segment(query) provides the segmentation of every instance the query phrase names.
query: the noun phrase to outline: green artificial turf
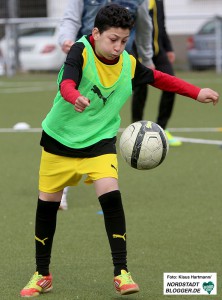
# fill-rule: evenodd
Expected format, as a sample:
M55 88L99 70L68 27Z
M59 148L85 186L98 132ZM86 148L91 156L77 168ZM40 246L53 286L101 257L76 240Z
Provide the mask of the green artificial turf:
M203 300L205 296L163 296L163 272L201 272L217 272L218 282L218 296L211 296L217 300L221 299L222 265L221 261L222 237L222 167L222 149L217 145L184 143L181 147L171 148L165 161L158 168L148 171L140 171L130 168L119 156L119 182L126 214L128 243L128 266L135 280L140 286L140 293L123 298L127 299L163 300L167 299L184 300L182 299ZM0 132L1 201L0 206L1 248L0 300L13 300L19 298L19 291L28 281L35 270L34 249L34 223L38 189L38 171L41 150L39 144L40 132ZM52 292L40 296L41 299L62 300L60 299L112 300L121 298L113 290L113 271L110 251L104 228L103 216L97 213L100 209L93 187L82 183L76 188L71 188L69 194L69 210L58 212L58 222L54 242L51 265L51 271L54 277L54 288ZM25 74L9 78L1 78L0 93L0 128L11 128L18 122L28 122L32 128L40 128L42 120L50 108L56 91L56 74ZM222 113L221 102L217 106L201 104L184 97L178 96L175 108L169 127L180 128L186 127L199 128L222 128L221 117ZM198 72L194 73L178 73L177 75L199 86L214 88L222 94L221 76L211 72ZM160 91L151 88L144 118L155 122ZM174 134L185 137L218 140L222 140L222 132L189 132ZM130 100L122 110L122 128L130 124Z

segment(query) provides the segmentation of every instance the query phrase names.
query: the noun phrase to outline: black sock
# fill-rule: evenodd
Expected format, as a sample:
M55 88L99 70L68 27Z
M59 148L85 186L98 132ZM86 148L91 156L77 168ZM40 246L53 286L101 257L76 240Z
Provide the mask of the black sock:
M55 232L56 226L56 219L57 213L60 203L61 202L55 202L43 201L39 199L38 200L36 214L35 234L36 256L36 269L41 275L45 276L49 274L49 268L53 238Z
M127 260L126 255L127 257L126 242L126 230L125 217L123 208L122 203L120 191L116 190L102 195L99 198L100 203L103 211L106 230L108 237L110 245L111 251L114 267L114 276L120 275L122 269L127 271Z

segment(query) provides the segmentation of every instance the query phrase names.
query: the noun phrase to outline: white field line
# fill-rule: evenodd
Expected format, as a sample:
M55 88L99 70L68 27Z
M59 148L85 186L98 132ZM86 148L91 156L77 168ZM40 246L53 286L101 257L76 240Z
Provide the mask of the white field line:
M219 128L168 128L170 132L205 132L222 132L222 128L218 127ZM4 133L5 132L23 132L21 131L28 132L39 132L43 129L41 128L31 128L23 130L18 130L11 128L0 128L0 132ZM124 131L125 128L120 128L119 131L120 133Z
M211 83L221 83L221 76L219 76L215 74L215 77L211 78L212 79L208 78L183 78L183 80L184 80L191 83L195 84L200 83L198 84L202 83L201 84L207 83L209 85Z
M218 127L214 128L169 128L167 129L171 132L222 132L222 127ZM121 128L120 127L119 132L123 132L125 128Z
M202 139L190 138L186 138L174 136L174 137L183 142L191 143L200 144L216 145L222 145L222 140L212 140Z
M0 94L4 94L23 93L38 92L49 91L53 91L53 89L56 93L57 87L56 82L29 82L31 83L25 82L0 82Z
M21 87L5 88L0 90L0 94L6 94L23 93L38 92L53 91L53 89L56 93L57 87L56 89L55 85L49 85L47 86L37 86Z
M4 88L5 87L11 87L11 88L15 87L19 87L26 86L24 87L31 86L41 86L46 85L46 86L50 84L50 85L54 84L56 87L56 82L50 81L42 81L26 82L27 81L16 82L6 81L8 82L2 81L0 83L0 87Z
M42 130L42 128L33 128L21 130L10 128L0 128L0 133L32 133L41 132Z
M174 137L183 142L199 144L219 145L222 145L222 140L213 140L203 139L191 138L187 138L176 136ZM221 128L181 128L175 128L175 130L173 130L170 127L170 131L173 132L203 132L201 129L204 129L204 131L205 132L222 132ZM0 133L38 133L42 131L42 128L32 128L25 130L18 130L11 128L0 128ZM119 131L119 132L123 132L124 128L120 128ZM187 130L182 130L185 129Z
M169 128L169 131L172 132L222 132L222 127L217 127L219 128Z

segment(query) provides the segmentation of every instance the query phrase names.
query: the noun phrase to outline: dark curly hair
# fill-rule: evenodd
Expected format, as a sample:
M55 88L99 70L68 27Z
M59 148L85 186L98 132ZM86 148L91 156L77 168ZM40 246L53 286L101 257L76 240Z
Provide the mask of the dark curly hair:
M134 25L134 20L129 11L125 8L124 7L117 4L110 4L101 8L98 12L95 19L94 26L98 28L100 33L102 33L112 27L119 28L127 29L131 30Z

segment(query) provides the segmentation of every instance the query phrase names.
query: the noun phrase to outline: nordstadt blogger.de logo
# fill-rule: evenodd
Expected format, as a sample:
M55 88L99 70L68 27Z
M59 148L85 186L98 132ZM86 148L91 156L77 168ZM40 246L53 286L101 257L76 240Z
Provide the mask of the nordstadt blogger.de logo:
M217 295L217 273L164 273L163 278L163 294L166 295Z

